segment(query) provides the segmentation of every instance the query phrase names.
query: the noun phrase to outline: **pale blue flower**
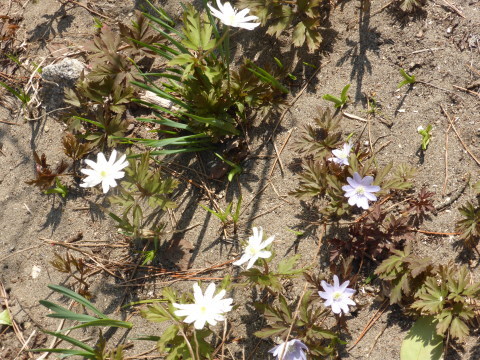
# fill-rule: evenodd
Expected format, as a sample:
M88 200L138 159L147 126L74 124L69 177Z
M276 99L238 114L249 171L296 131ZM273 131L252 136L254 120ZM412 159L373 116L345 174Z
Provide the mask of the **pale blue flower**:
M305 360L307 359L306 355L304 351L308 351L307 347L302 341L295 339L283 343L276 346L268 351L278 358L276 360Z
M325 291L324 292L318 291L319 296L326 300L323 305L327 307L331 306L332 311L336 314L342 313L347 314L349 313L349 305L355 306L356 304L351 298L356 291L347 287L349 285L349 281L346 281L340 285L337 275L334 275L334 284L333 286L329 284L324 281L321 281L321 285Z
M348 202L351 206L355 205L364 209L368 209L369 207L368 201L376 201L377 197L372 193L380 191L380 187L375 185L371 185L374 180L372 176L365 176L363 179L356 171L353 175L353 178L347 176L347 182L350 184L342 186L342 188L345 192L345 196L348 198Z

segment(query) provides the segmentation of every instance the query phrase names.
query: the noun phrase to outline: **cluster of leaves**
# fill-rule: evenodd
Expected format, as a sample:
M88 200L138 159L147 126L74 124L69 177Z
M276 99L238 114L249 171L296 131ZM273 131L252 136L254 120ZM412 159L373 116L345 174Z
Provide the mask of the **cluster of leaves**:
M210 358L214 349L206 339L208 337L214 333L208 329L197 330L193 327L183 322L180 318L175 315L176 310L172 303L180 303L185 304L193 301L192 295L183 293L180 297L174 290L168 287L162 288L162 300L156 301L151 305L141 311L141 315L148 320L156 323L173 322L163 333L161 337L155 336L151 336L141 339L146 340L156 341L158 351L163 354L167 354L165 360L188 359L194 359L196 353L201 358Z
M140 158L129 158L129 166L125 168L126 176L122 179L118 195L113 195L108 197L109 203L120 205L123 213L119 216L110 212L109 214L113 219L117 221L117 226L129 236L143 238L154 239L158 239L162 232L163 226L159 221L165 210L177 206L171 199L171 195L178 185L178 181L170 177L164 176L161 166L156 166L149 153L142 154ZM147 217L148 207L150 209L150 213Z
M405 164L401 164L393 170L393 162L377 170L375 159L367 151L361 150L359 144L354 147L349 157L349 165L343 167L329 160L332 156L332 150L341 146L342 142L339 120L334 118L328 109L324 111L319 110L320 116L314 119L316 125L307 125L304 130L297 145L298 151L305 155L304 162L304 171L299 174L300 182L296 190L291 193L300 199L323 198L327 201L319 211L323 214L331 217L340 216L352 211L352 207L348 205L342 186L347 184L347 177L352 177L354 172L358 172L361 176L371 175L375 178L373 185L381 186L381 190L377 195L386 195L390 190L395 193L405 191L411 188L412 184L410 181L415 173L415 169Z
M87 75L82 74L77 83L75 89L65 89L66 102L74 106L74 110L68 116L70 130L81 135L82 139L88 141L90 146L111 147L117 142L116 138L124 136L129 124L125 117L126 105L131 102L136 93L131 81L141 79L135 60L150 53L149 49L137 45L139 41L155 42L160 40L159 35L152 31L147 20L141 13L137 11L137 19L129 26L121 24L119 33L115 31L106 25L101 25L92 41L86 45L90 70Z
M404 208L400 210L398 215L393 214L389 209L385 209L381 204L374 204L367 216L362 217L349 226L349 237L345 240L335 238L329 241L331 247L330 252L330 261L334 262L341 256L345 258L352 256L356 259L362 258L366 256L378 260L383 258L402 245L404 241L413 241L415 232L412 226L418 226L435 210L431 199L432 193L423 188L416 196L409 197Z
M456 231L460 232L460 239L462 239L467 248L475 248L479 242L480 236L480 199L478 196L480 193L480 182L478 182L473 186L477 194L477 201L479 205L475 205L471 201L462 206L458 209L462 217L456 224Z
M27 184L36 186L43 190L45 194L57 193L63 197L67 196L67 187L62 184L59 177L63 175L66 175L65 172L68 168L69 164L63 160L53 169L51 167L47 162L45 153L40 156L34 150L33 154L36 166L35 167L35 179L30 180L26 181Z
M440 335L449 335L462 341L469 335L468 325L475 316L472 300L477 300L480 293L480 283L472 283L470 274L465 266L457 266L453 264L434 264L431 259L420 257L412 253L411 246L408 242L403 250L397 250L387 259L382 262L375 272L381 279L391 282L390 303L403 303L409 306L411 310L416 310L423 316L432 316L432 321L436 322L436 332Z
M241 275L247 278L247 284L258 286L261 289L267 289L271 294L280 293L283 289L282 280L295 277L302 273L304 269L295 267L296 262L300 259L300 255L298 254L284 259L278 263L276 270L270 270L268 264L273 258L273 256L268 259L261 259L264 266L263 271L259 268L253 267L241 273Z
M167 152L180 152L201 150L208 148L208 144L224 137L239 134L238 125L246 121L251 111L264 111L272 106L276 108L285 102L284 95L289 92L279 81L283 75L280 68L275 72L261 68L246 59L237 70L230 70L229 37L228 30L221 36L210 14L199 12L191 6L187 6L184 11L181 31L175 28L172 20L163 12L159 13L159 17L145 14L155 25L151 27L168 43L164 45L149 45L139 41L137 43L146 47L166 61L166 66L161 73L141 73L147 83L135 82L133 83L158 96L162 101L135 100L155 111L155 118L136 119L142 121L158 124L162 128L158 131L167 137L158 140L140 139L135 140L155 148L174 147ZM161 150L151 154L166 153ZM171 108L162 104L173 104Z
M296 47L301 47L306 43L310 51L314 51L319 48L322 40L321 29L322 23L324 26L328 19L330 2L322 0L303 0L293 1L259 0L239 0L239 7L251 9L252 14L258 17L263 25L268 25L267 34L272 35L278 38L287 30L293 29L292 38L292 44Z
M83 258L76 258L67 252L64 257L57 253L54 253L55 259L49 262L57 271L68 274L74 278L79 287L77 290L78 293L88 299L92 299L92 295L88 290L90 285L86 280L90 272L90 268L86 264Z
M276 304L258 303L254 304L256 309L263 313L269 324L268 326L254 333L256 336L262 338L267 338L275 336L285 339L289 333L292 338L300 340L308 347L310 355L315 357L322 358L335 355L337 345L343 343L335 333L323 327L322 324L331 312L318 304L318 297L315 297L313 291L307 290L303 296L299 299L298 316L294 317L291 305L288 304L286 298L281 294L278 295L278 300Z

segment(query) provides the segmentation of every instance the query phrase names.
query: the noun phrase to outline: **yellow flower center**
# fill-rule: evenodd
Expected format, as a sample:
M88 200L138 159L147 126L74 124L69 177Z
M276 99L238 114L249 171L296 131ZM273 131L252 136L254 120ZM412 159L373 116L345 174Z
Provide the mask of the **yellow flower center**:
M256 249L256 248L249 245L246 249L245 252L252 256L254 256L258 253L258 249Z
M362 186L358 186L355 190L355 192L359 195L363 195L365 192L365 188Z
M339 301L342 297L342 293L337 291L338 292L334 292L333 294L333 298L335 301Z
M201 306L200 309L199 308L201 314L204 314L208 311L207 310L206 306Z
M107 172L104 170L103 169L100 173L100 176L103 178L107 176Z

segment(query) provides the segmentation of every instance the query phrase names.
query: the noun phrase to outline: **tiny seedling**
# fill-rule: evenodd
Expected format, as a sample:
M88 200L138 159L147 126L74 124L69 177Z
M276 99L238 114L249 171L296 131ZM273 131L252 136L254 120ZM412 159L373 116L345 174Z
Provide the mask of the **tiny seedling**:
M6 309L1 312L0 313L0 325L12 326L13 325L9 311Z
M426 150L429 144L431 137L431 133L432 127L430 124L425 128L422 127L424 126L419 126L417 130L417 131L422 137L421 149L424 151Z
M232 212L233 204L233 200L229 203L224 212L219 208L218 212L203 205L198 204L203 208L220 219L225 227L230 223L233 223L234 229L235 234L237 230L237 226L239 219L242 200L242 197L240 196L237 203L234 214Z
M24 106L26 106L30 100L30 96L22 90L21 89L17 90L11 87L5 83L0 81L0 86L4 87L7 91L8 91L14 96L20 100Z
M397 87L398 88L400 88L405 85L409 84L411 85L415 83L416 81L415 75L410 75L406 73L404 69L400 69L400 73L404 79L404 80L399 83Z
M346 104L348 100L348 96L347 94L351 84L347 84L342 90L341 94L339 98L330 94L325 94L322 98L325 100L330 101L334 103L334 107L339 109L343 108Z
M46 190L45 192L43 193L48 195L51 194L59 194L62 198L66 198L67 194L68 194L68 190L66 186L62 184L58 177L56 177L55 180L56 185L54 188Z

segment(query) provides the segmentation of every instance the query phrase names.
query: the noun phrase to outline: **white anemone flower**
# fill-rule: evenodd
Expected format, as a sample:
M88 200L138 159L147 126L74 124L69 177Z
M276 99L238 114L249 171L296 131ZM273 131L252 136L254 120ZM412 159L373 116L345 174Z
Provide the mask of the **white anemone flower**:
M272 255L270 251L264 249L271 244L274 240L274 236L269 237L267 240L263 241L263 229L260 227L253 227L253 236L249 237L248 243L245 245L244 253L241 258L237 261L232 264L235 265L240 265L248 261L247 270L251 268L259 258L268 258Z
M332 311L336 314L342 314L340 313L349 314L349 305L355 306L356 304L351 298L356 291L347 287L349 285L349 281L346 281L340 285L337 275L334 275L334 284L333 286L325 282L326 281L321 281L321 285L325 291L324 292L318 291L319 296L326 300L324 303L324 306L331 306Z
M200 287L196 282L193 286L195 303L193 304L181 304L173 303L173 306L179 309L175 311L175 315L180 316L187 316L183 321L187 323L194 323L195 329L199 330L203 329L206 323L207 323L213 326L217 324L218 321L224 321L224 314L228 312L232 309L232 298L222 299L226 293L226 290L221 290L217 295L213 296L216 288L214 283L212 281L207 288L204 295Z
M110 187L114 187L117 185L116 180L123 178L125 174L122 170L129 165L128 161L126 161L126 155L124 155L116 162L117 153L114 149L108 161L107 161L103 153L98 153L96 163L91 160L85 160L86 164L93 169L81 169L81 172L87 175L87 176L80 185L82 187L93 187L101 183L102 183L102 188L104 193L107 193Z
M336 149L331 152L334 156L334 157L327 159L339 165L349 165L348 157L349 157L352 147L352 143L345 143L342 149Z
M363 179L356 171L353 175L353 178L347 177L347 181L349 185L342 186L342 188L345 192L345 196L348 198L348 202L351 206L355 205L364 209L368 209L369 207L368 201L376 201L377 197L372 193L380 191L380 187L375 185L371 185L374 180L372 176L365 176Z
M212 14L220 20L224 24L228 26L243 28L248 30L252 30L256 27L260 25L260 23L252 23L251 21L257 20L259 18L253 15L249 16L245 16L250 12L248 8L238 11L228 2L222 5L220 1L221 0L217 0L216 2L218 10L213 7L209 4L207 4Z

